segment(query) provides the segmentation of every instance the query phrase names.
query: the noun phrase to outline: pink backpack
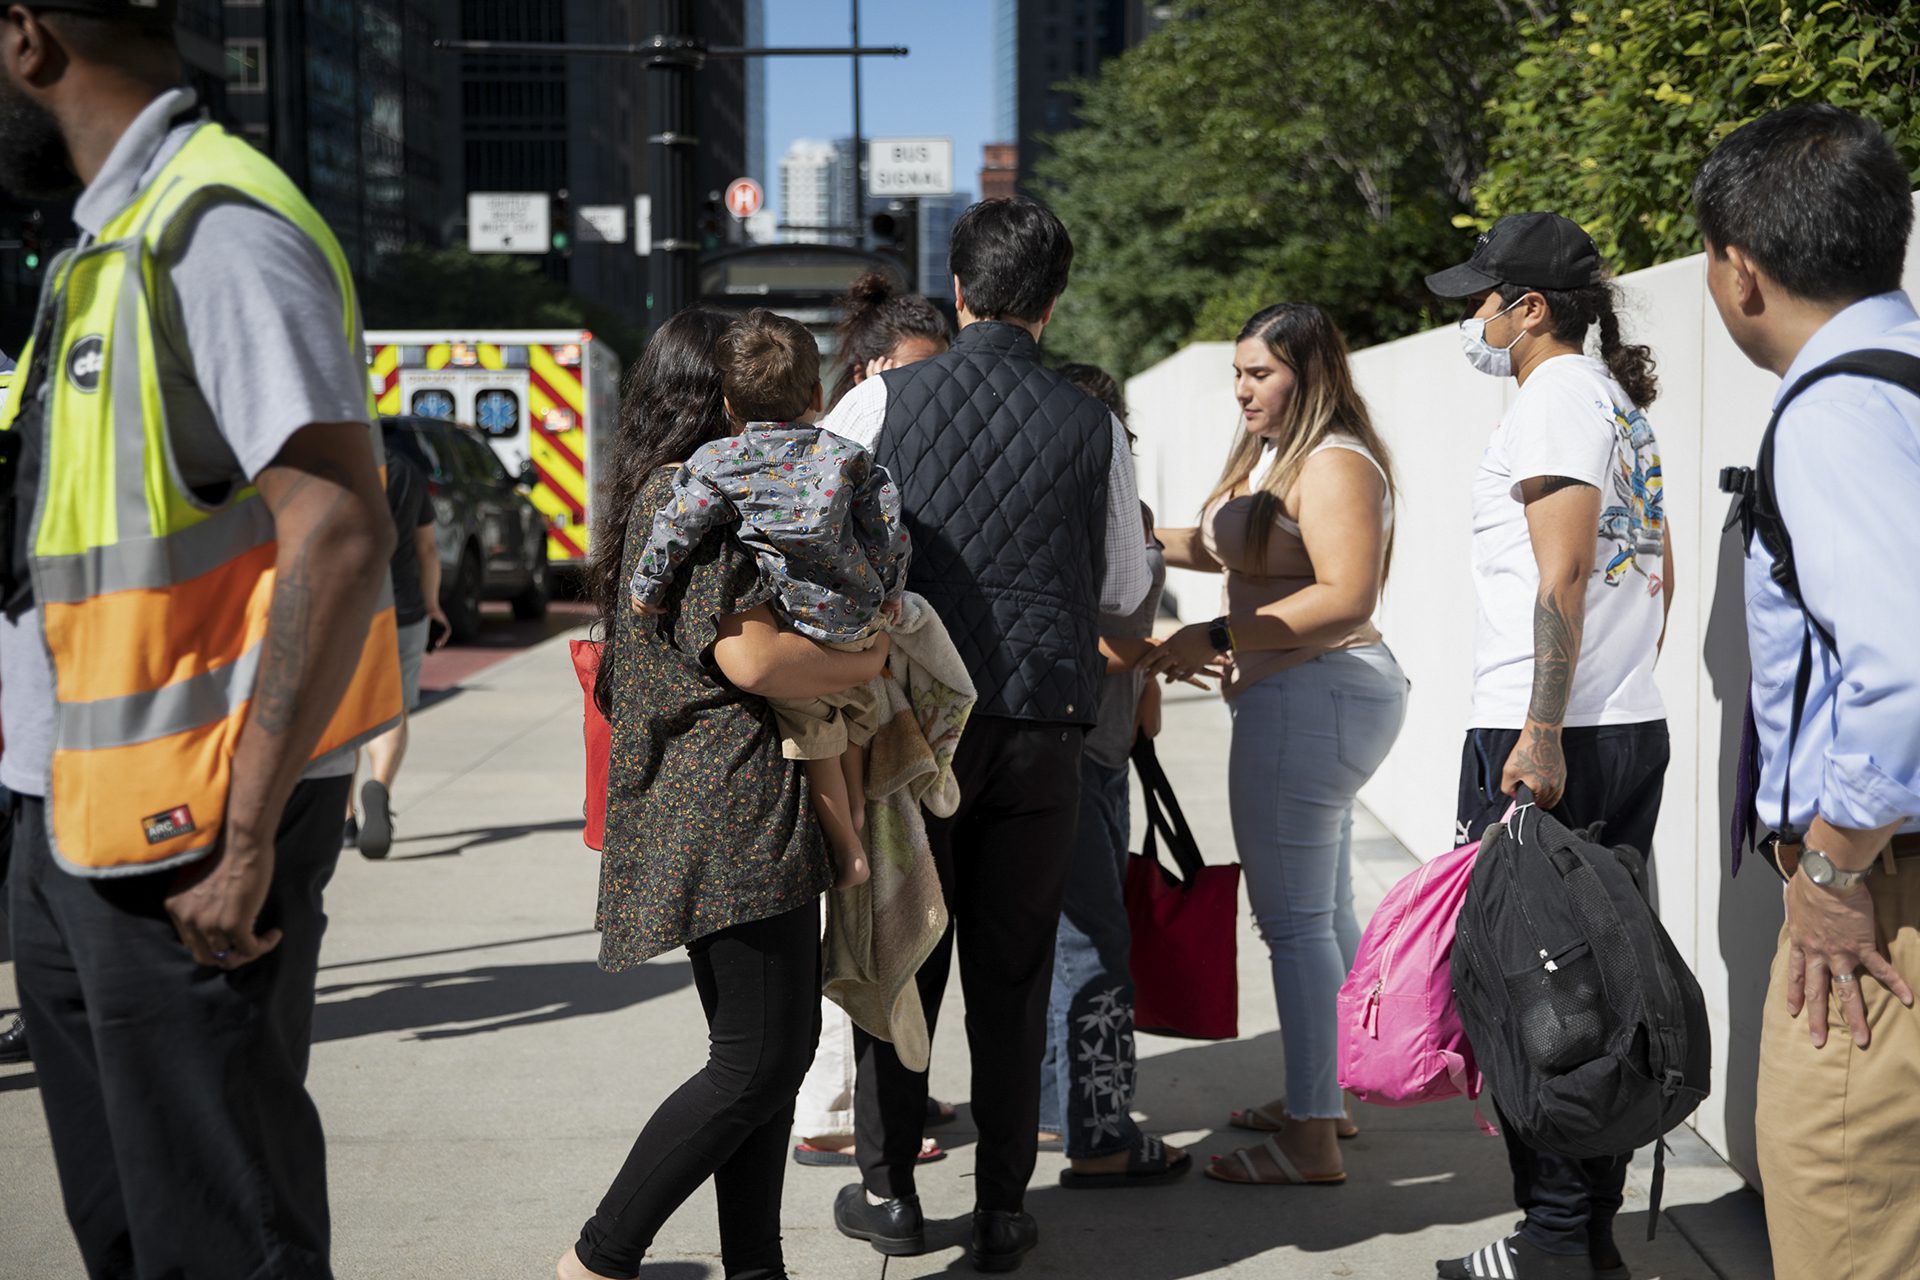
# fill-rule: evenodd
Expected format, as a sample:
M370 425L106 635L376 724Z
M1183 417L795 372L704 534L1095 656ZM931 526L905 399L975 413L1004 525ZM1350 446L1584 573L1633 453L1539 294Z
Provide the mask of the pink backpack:
M1360 941L1356 961L1338 996L1338 1072L1341 1085L1363 1101L1385 1106L1408 1106L1462 1095L1477 1099L1483 1086L1453 1000L1450 960L1457 922L1480 843L1475 842L1438 856L1395 884L1376 910ZM1483 1130L1496 1132L1475 1109Z

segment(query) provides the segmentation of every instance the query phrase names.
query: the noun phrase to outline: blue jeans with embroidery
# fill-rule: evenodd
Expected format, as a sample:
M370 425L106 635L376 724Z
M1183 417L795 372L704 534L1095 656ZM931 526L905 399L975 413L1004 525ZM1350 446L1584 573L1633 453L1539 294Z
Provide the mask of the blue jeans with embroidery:
M1056 940L1054 970L1048 1012L1048 1042L1041 1070L1040 1130L1061 1133L1069 1158L1093 1158L1133 1148L1141 1135L1130 1114L1135 1082L1134 989L1129 970L1130 930L1122 894L1129 832L1129 770L1109 768L1083 757L1079 827Z
M1229 779L1232 824L1254 921L1269 948L1284 1049L1286 1110L1295 1118L1339 1118L1345 1113L1337 1073L1336 997L1354 958L1360 932L1354 912L1350 865L1354 797L1391 750L1405 717L1409 684L1385 645L1329 653L1271 675L1239 693L1234 700Z

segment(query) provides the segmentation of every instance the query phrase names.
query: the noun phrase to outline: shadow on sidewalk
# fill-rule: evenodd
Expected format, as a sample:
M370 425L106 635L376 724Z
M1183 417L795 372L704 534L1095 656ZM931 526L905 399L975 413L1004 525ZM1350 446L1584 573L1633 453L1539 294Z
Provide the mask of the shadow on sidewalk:
M1027 1207L1041 1222L1050 1264L1064 1278L1114 1275L1113 1231L1118 1220L1129 1222L1125 1274L1136 1280L1174 1280L1203 1275L1281 1248L1324 1253L1383 1237L1411 1235L1438 1225L1476 1222L1501 1211L1509 1183L1503 1143L1483 1137L1473 1123L1469 1103L1443 1103L1414 1109L1355 1108L1362 1136L1341 1144L1349 1181L1341 1187L1266 1187L1223 1184L1203 1176L1211 1157L1263 1140L1263 1135L1225 1127L1230 1111L1267 1102L1283 1092L1281 1036L1273 1032L1236 1041L1200 1044L1139 1059L1137 1094L1148 1132L1206 1132L1190 1145L1196 1168L1174 1186L1099 1194L1039 1184L1027 1195ZM971 1269L963 1254L955 1270ZM955 1243L965 1240L964 1221Z
M401 978L332 984L318 988L313 1040L319 1042L410 1031L414 1040L457 1038L621 1010L686 986L692 978L688 964L647 964L618 975L606 974L591 960L519 965L494 965Z
M554 832L581 832L584 828L584 818L575 818L536 823L518 823L457 831L400 836L394 839L394 848L387 861L402 862L460 855L483 846L510 842L530 835ZM407 851L406 846L445 841L457 842L444 847L418 852Z

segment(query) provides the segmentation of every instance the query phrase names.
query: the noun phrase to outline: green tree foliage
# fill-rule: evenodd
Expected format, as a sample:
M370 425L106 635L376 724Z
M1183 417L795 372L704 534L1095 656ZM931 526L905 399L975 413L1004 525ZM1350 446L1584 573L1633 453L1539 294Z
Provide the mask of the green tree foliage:
M466 250L409 247L382 259L359 290L367 328L445 329L530 328L586 328L608 339L623 360L637 358L643 341L642 331L613 310L577 298L565 285L543 274L533 262L510 254L474 254Z
M1554 23L1526 23L1524 54L1488 109L1495 129L1487 167L1475 187L1477 223L1485 226L1504 213L1541 208L1562 212L1587 226L1614 270L1627 271L1698 251L1701 247L1688 196L1694 173L1712 146L1741 124L1772 109L1810 100L1831 103L1873 117L1890 131L1910 164L1920 160L1920 4L1843 0L1801 5L1753 0L1593 0Z
M1076 269L1048 336L1050 349L1127 374L1139 370L1196 338L1230 337L1258 307L1280 300L1315 301L1332 311L1355 346L1401 335L1427 324L1433 302L1420 283L1425 273L1462 257L1467 245L1453 219L1468 212L1485 148L1485 102L1517 55L1519 24L1550 19L1555 5L1481 0L1206 0L1106 67L1097 81L1081 85L1080 127L1052 138L1053 154L1038 167L1041 189L1076 238Z

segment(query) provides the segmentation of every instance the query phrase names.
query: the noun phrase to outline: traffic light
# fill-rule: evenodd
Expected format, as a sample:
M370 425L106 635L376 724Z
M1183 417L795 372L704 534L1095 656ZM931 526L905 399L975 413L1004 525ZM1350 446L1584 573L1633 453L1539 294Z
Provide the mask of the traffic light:
M723 206L721 192L711 190L703 202L697 225L703 251L711 251L720 248L724 241L726 216Z
M551 246L553 251L563 257L570 257L573 242L572 231L573 227L570 210L568 189L562 187L554 194L551 204Z
M912 270L917 270L918 241L914 203L894 199L884 208L872 213L869 222L873 247L878 250L895 254L904 260Z
M44 214L39 210L33 210L22 225L20 240L23 268L29 272L38 271L42 265L44 246Z

